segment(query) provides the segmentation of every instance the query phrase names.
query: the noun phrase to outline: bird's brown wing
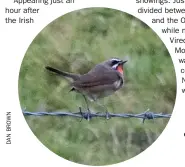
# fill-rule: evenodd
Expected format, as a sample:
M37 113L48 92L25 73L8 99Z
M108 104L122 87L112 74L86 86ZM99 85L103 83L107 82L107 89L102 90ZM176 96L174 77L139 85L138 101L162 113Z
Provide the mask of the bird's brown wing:
M116 81L120 79L120 76L119 76L117 71L100 66L97 66L88 73L81 76L79 80L74 81L73 84L74 87L83 88L93 87L103 85L110 85L114 83Z

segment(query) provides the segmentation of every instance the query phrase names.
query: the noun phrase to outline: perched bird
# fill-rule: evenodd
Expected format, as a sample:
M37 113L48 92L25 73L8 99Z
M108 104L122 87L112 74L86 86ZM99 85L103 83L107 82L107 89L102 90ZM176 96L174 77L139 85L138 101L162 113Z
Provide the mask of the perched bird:
M72 79L71 85L72 87L71 91L75 91L81 93L83 96L86 102L88 111L90 112L87 101L86 96L87 96L89 100L94 101L95 101L100 98L102 98L108 96L112 94L121 88L124 84L124 70L123 65L128 61L126 60L124 61L117 58L113 58L108 60L107 60L99 64L98 64L87 73L85 74L77 74L61 71L52 67L48 66L44 67L48 70L62 76Z

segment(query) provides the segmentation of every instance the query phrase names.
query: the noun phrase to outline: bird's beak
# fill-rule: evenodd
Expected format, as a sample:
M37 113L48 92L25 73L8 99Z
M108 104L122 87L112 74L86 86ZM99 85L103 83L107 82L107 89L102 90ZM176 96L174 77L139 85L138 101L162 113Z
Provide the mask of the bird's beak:
M122 65L126 63L128 61L126 60L122 61L118 64L121 65Z

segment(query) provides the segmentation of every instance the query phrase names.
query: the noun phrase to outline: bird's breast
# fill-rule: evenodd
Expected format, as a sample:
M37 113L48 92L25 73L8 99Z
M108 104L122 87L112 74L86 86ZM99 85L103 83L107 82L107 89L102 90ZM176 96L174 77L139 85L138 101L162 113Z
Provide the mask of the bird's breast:
M114 87L117 89L121 88L123 84L123 79L121 77L120 79L114 82Z

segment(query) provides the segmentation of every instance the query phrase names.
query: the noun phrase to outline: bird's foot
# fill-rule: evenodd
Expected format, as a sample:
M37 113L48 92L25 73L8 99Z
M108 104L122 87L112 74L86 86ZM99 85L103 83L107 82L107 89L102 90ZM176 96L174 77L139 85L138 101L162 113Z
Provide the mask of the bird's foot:
M87 117L86 118L89 122L92 117L91 111L90 111L88 107Z
M112 117L110 117L110 114L107 110L105 116L106 116L106 120L108 120Z
M90 112L89 108L87 109L88 111L84 113L83 114L82 109L83 108L79 107L80 112L79 113L81 114L81 118L80 122L81 122L83 118L89 121L90 121L90 120L92 117L91 110Z
M102 117L104 117L105 116L106 120L109 120L111 117L110 113L106 110L105 114L103 113L105 112L99 112L95 113L98 114L102 113Z

